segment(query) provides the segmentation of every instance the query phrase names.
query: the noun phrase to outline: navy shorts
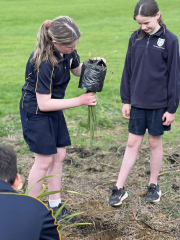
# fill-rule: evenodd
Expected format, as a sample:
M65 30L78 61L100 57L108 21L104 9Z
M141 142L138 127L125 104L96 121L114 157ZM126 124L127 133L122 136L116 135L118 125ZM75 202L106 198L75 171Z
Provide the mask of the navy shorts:
M22 123L23 135L26 142L29 146L30 151L34 152L35 153L46 155L56 154L57 152L57 147L63 147L71 145L69 134L64 117L63 112L61 111L52 115L46 115L34 114L26 112L25 110L20 107L21 121Z
M157 109L143 109L137 108L132 106L131 109L130 114L129 127L128 129L130 133L138 135L144 135L146 131L147 128L149 133L149 134L155 136L163 135L164 131L168 131L171 129L171 125L169 126L164 126L162 121L162 117L163 115L167 110L167 108Z

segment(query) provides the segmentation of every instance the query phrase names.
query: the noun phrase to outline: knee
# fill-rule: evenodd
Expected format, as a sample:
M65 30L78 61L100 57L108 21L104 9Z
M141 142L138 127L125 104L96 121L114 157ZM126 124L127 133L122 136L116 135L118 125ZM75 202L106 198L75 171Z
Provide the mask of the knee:
M65 160L66 155L66 151L63 152L62 151L59 157L59 161L62 162Z
M35 162L33 166L35 168L39 170L46 171L52 163L53 157L53 155L44 155L36 154L35 152Z
M153 138L151 138L149 139L149 143L150 149L151 149L154 150L152 149L162 148L162 142L157 139Z
M128 139L127 146L129 148L139 148L139 143L138 145L137 141L130 139Z
M138 150L143 140L144 135L137 135L129 133L129 136L127 144L127 148L133 148L137 150Z
M39 170L46 171L47 171L52 163L52 159L51 161L45 161L39 165L38 166Z
M62 148L57 150L57 154L54 155L54 159L56 163L60 163L61 164L64 160L66 156L66 148Z

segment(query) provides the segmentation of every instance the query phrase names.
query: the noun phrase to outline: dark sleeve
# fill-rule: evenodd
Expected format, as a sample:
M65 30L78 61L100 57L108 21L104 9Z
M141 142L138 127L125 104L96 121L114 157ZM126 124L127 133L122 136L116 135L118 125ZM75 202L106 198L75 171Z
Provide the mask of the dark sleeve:
M73 57L71 65L71 67L69 68L73 69L77 68L80 64L80 59L79 54L78 56L76 49L73 53Z
M175 113L177 109L179 104L180 86L180 65L179 46L178 41L179 40L175 39L168 48L168 59L167 63L168 69L168 74L169 78L168 85L168 107L167 111L170 113Z
M47 210L47 213L44 220L41 233L40 238L40 240L60 240L61 238L60 239L60 234L58 230L59 225L57 224L56 223L56 219L52 216L52 212L51 210Z
M126 103L130 104L130 88L131 72L131 37L129 41L128 50L126 56L123 72L121 81L120 90L120 94L122 101L122 103Z
M37 71L36 81L35 92L37 92L43 94L51 94L52 81L53 79L54 67L50 66L52 65L45 61L43 61L39 67L39 69Z

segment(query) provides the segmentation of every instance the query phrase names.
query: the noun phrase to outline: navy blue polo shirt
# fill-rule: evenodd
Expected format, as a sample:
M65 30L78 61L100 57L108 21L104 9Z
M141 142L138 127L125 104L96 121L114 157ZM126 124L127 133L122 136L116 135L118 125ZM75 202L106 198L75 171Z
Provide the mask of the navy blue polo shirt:
M57 112L42 112L38 107L36 96L36 92L43 94L51 94L51 99L63 99L65 95L65 91L69 82L70 78L70 69L76 69L80 64L80 59L75 49L71 54L64 54L64 58L56 51L54 51L54 55L58 61L58 67L53 67L49 61L44 61L40 64L39 69L35 69L34 63L31 62L34 52L31 54L26 66L25 79L25 83L22 89L22 96L20 104L22 108L26 111L30 113L43 114L53 114Z
M130 104L134 107L148 109L154 109L167 108L168 113L175 113L179 103L180 83L180 67L179 46L177 37L167 29L165 25L162 27L153 35L146 34L146 36L139 40L141 36L141 30L133 33L130 38L121 82L120 93L122 102Z
M0 180L0 239L5 240L60 240L60 235L58 231L58 226L55 219L52 215L52 210L50 210L39 200L30 196L22 194L18 194L7 182Z

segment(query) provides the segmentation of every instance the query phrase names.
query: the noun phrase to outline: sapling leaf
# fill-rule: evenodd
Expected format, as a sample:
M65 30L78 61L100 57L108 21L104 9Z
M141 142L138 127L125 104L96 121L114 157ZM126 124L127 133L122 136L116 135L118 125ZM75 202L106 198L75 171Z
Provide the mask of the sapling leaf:
M31 183L29 183L26 189L25 194L28 195L31 190L36 184L34 184L29 190L28 188L30 184Z
M75 213L67 216L63 219L73 218L72 217L85 213L83 212L79 212L81 213Z
M66 222L66 224L75 216L79 215L84 213L85 212L82 212L78 213L72 214L64 218L64 219L68 219Z
M40 179L37 183L45 179L47 179L53 177L60 176L58 175L51 175L47 176L43 178Z
M54 217L58 218L57 217L64 207L68 201L67 199L63 204L58 210L54 216Z
M38 199L43 197L58 193L62 192L66 192L78 194L82 194L74 191L63 190L59 190L57 191L46 192L42 194L37 197Z
M29 188L30 182L27 186L25 193L27 196L32 189L32 187L33 189L36 184L34 184L29 190ZM43 178L41 178L40 181L39 179L37 183L45 179L57 176L59 175L49 175L51 176L47 176Z
M49 184L46 184L41 191L38 196L42 194L43 194L46 189L48 185Z

